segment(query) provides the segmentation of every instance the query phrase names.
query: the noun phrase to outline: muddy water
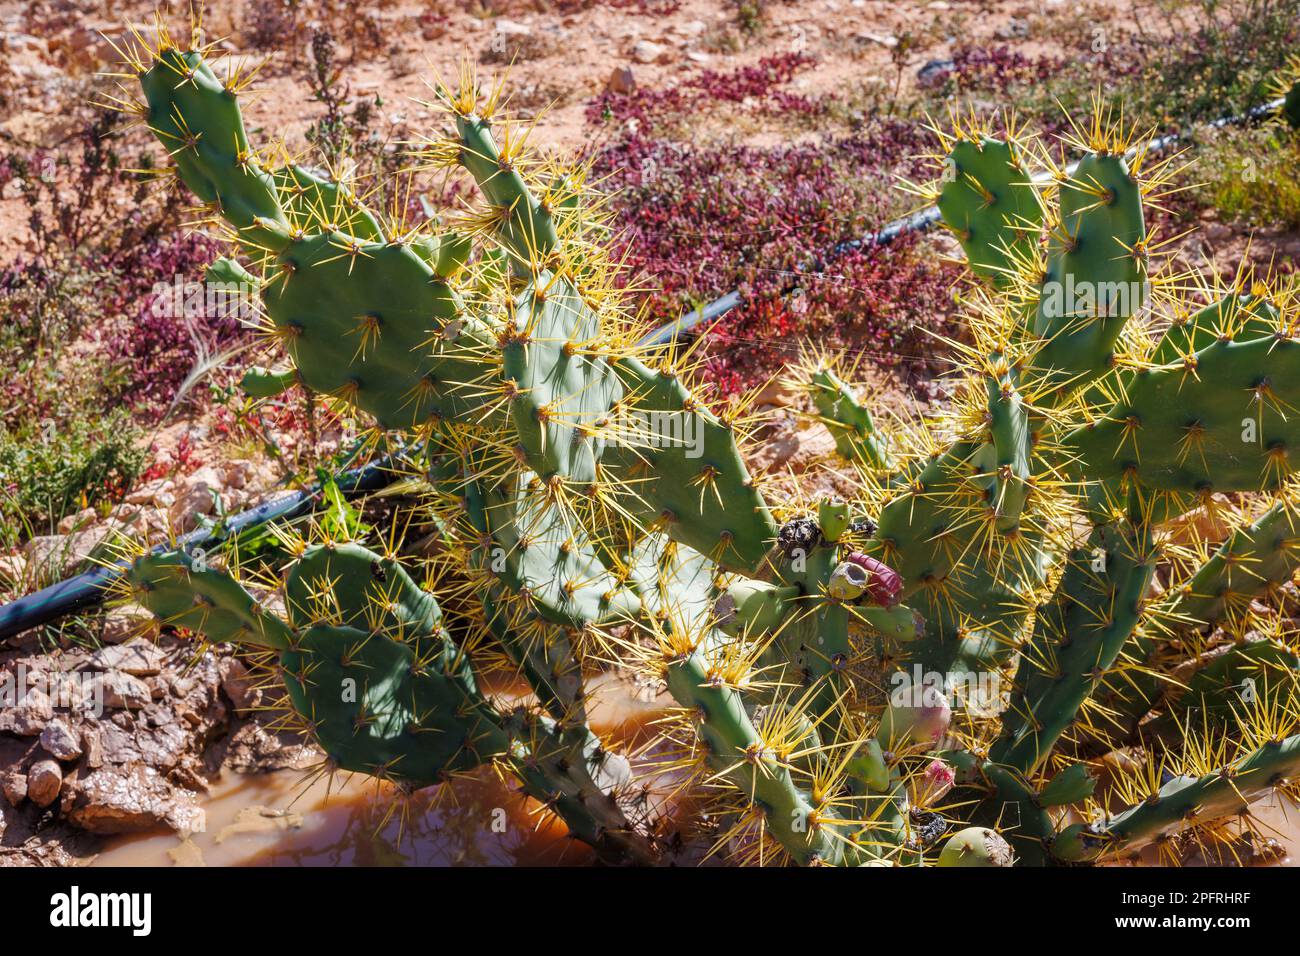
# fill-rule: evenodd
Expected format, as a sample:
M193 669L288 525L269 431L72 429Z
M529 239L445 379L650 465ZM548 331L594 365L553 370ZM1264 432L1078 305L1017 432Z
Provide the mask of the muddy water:
M304 771L289 770L257 775L223 774L204 801L203 829L183 839L170 831L117 838L92 863L99 866L238 865L288 866L451 865L584 865L593 862L592 850L570 838L562 825L541 817L538 804L516 793L513 784L486 771L408 798L360 774L311 779ZM634 699L620 683L606 677L595 682L591 724L602 734L635 746L653 736L653 721L663 714L663 700L652 703ZM1300 865L1300 810L1278 796L1256 806L1257 829L1262 837L1277 839L1286 853L1278 865ZM1143 863L1154 866L1157 855L1147 852ZM509 697L509 688L494 689ZM1205 864L1194 857L1189 865Z
M303 771L288 770L256 775L223 774L204 801L202 830L183 839L170 831L126 836L113 840L92 866L238 865L584 865L593 862L592 850L569 837L564 827L539 815L540 805L516 793L513 782L500 780L487 769L409 798L360 774L311 780ZM592 682L591 724L602 735L635 745L653 737L652 721L663 714L666 701L648 702L634 698L612 677L602 677ZM491 691L505 698L524 693L522 688L495 687Z
M405 799L358 776L332 783L322 778L304 786L304 773L290 770L255 776L225 774L204 803L204 829L184 840L171 833L122 837L94 861L97 866L234 865L356 866L384 865L579 865L591 862L591 851L568 837L562 826L538 822L535 803L523 799L489 774L457 781L453 786Z

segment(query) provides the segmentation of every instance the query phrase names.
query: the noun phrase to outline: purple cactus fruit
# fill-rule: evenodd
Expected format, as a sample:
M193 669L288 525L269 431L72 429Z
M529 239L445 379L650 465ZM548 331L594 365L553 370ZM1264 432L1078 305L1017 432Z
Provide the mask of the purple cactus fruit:
M888 706L882 718L882 734L889 742L892 750L905 745L916 745L929 749L939 742L950 726L952 713L948 698L936 688L927 687L913 689L920 695L919 700L895 701Z
M908 782L910 801L913 806L923 807L932 805L942 799L952 788L955 782L955 771L943 760L933 759L925 769L911 778Z
M875 603L887 608L896 605L902 597L903 584L900 575L893 569L878 560L860 552L851 552L845 559L866 570L868 574L866 589Z

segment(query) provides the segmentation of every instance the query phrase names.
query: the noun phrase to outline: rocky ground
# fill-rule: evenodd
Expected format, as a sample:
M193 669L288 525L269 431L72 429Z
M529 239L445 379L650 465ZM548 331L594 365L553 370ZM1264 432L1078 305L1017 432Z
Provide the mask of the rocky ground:
M292 738L281 739L268 725L261 692L245 665L227 649L209 650L196 658L194 645L162 634L148 617L117 612L108 616L99 648L70 647L47 653L21 642L0 652L0 692L13 698L0 713L0 865L62 865L80 862L94 853L102 837L168 828L182 835L203 827L202 796L220 772L256 772L301 765L318 757Z

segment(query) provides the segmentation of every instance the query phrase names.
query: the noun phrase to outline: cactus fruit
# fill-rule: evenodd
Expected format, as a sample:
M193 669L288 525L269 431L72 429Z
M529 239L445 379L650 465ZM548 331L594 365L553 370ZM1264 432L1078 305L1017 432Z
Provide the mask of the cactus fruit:
M909 704L891 703L882 716L879 736L892 751L910 746L920 746L927 750L933 750L949 728L952 716L951 705L944 695L931 688L921 690L922 702Z
M938 859L938 865L942 867L1004 867L1013 865L1013 854L1007 842L995 830L979 827L969 827L958 832L948 839Z
M707 797L718 843L744 862L982 866L1090 861L1129 854L1189 823L1195 838L1214 838L1251 797L1286 788L1300 767L1295 638L1280 627L1232 648L1205 627L1262 617L1251 601L1275 597L1295 570L1295 485L1289 463L1299 400L1294 286L1244 273L1195 304L1154 259L1144 208L1168 177L1102 107L1074 141L1078 165L1033 173L1049 154L969 120L942 138L933 197L971 262L967 335L948 344L959 368L950 407L918 425L877 422L832 360L815 355L794 372L860 491L849 502L794 490L773 502L744 462L745 405L709 403L686 351L649 345L618 290L583 172L537 161L470 72L438 94L451 122L420 151L423 164L464 170L484 201L445 234L367 209L358 184L256 151L246 137L233 81L220 82L196 39L183 49L165 36L126 55L146 97L139 111L230 242L233 258L218 269L259 289L268 334L293 367L249 373L248 389L263 395L298 382L411 439L405 460L438 549L424 560L440 596L415 585L393 558L368 556L350 544L300 552L287 582L288 622L261 611L244 588L177 555L138 560L133 597L173 624L264 650L280 662L289 702L340 765L420 786L485 760L501 765L610 858L648 860L660 846L620 801L622 775L586 724L585 672L594 660L616 661L665 686L678 708L662 723L687 785ZM1219 541L1175 541L1177 523L1216 505L1216 492L1262 493L1272 506ZM480 651L503 658L535 691L537 709L504 710L480 691L469 662ZM1107 751L1147 742L1153 763L1098 790L1093 769ZM361 702L340 705L312 675L343 681L363 662ZM1260 692L1246 703L1235 690L1257 676Z

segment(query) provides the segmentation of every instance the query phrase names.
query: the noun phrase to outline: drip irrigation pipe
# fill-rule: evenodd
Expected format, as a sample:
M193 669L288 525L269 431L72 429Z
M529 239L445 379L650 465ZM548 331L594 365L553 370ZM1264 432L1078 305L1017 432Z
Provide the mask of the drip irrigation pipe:
M847 253L888 244L904 234L923 233L935 227L940 221L940 213L936 205L924 209L891 221L879 230L859 238L842 242L835 246L825 258L815 263L808 275L814 276L825 271L830 264ZM743 298L739 290L733 291L649 333L639 343L645 346L664 344L700 325L714 320L742 303ZM1280 111L1286 102L1283 97L1249 109L1242 114L1220 118L1197 127L1192 132L1246 124L1270 117ZM1162 152L1182 142L1189 134L1172 133L1151 140L1144 147L1149 154ZM788 296L799 286L795 283L782 290L782 297ZM1038 174L1033 178L1039 182L1046 181L1047 174ZM1072 173L1077 164L1070 164L1066 173Z

